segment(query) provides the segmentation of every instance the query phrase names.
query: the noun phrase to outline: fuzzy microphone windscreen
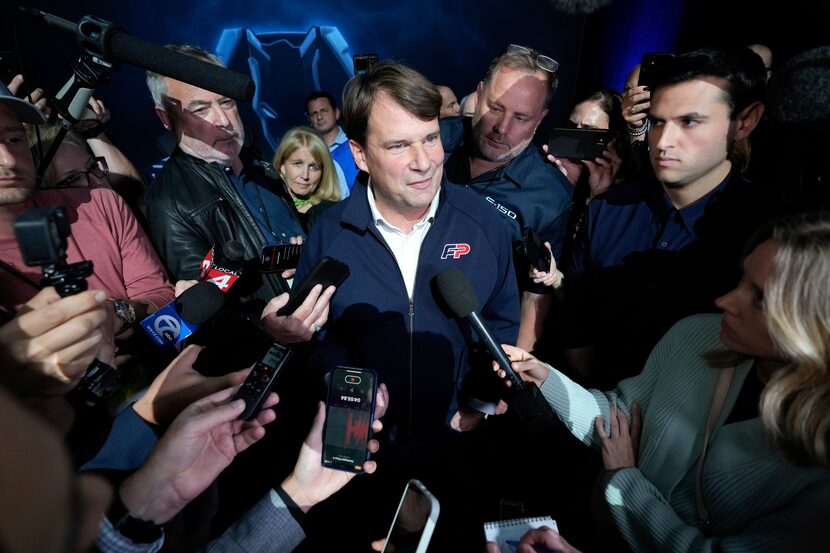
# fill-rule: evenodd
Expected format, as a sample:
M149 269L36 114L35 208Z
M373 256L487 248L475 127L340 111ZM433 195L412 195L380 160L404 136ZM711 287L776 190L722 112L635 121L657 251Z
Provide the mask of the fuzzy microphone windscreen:
M825 124L830 123L830 46L823 46L799 54L788 60L784 66L772 75L769 84L766 104L770 118L781 123L796 124L813 123Z

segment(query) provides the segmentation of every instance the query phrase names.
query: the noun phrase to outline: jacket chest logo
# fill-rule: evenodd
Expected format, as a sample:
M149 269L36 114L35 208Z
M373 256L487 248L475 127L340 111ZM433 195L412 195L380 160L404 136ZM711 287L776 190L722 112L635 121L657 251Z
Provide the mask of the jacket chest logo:
M468 254L471 249L469 244L465 243L454 243L450 244L446 244L443 249L441 259L446 259L450 258L457 259L464 255Z

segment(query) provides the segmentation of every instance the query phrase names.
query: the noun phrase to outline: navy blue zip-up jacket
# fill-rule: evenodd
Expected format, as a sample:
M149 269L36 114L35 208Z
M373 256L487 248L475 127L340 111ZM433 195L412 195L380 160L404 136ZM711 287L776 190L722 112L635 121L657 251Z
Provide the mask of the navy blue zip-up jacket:
M468 372L468 347L473 331L465 321L458 322L441 300L433 278L447 267L455 266L470 279L480 303L480 314L498 341L513 344L518 339L519 297L512 263L511 242L506 229L490 206L474 193L443 181L437 213L421 247L413 296L410 300L395 258L376 228L367 199L368 188L362 184L356 184L350 197L327 210L315 224L305 243L295 278L298 283L322 256L330 256L346 263L350 269L350 275L337 291L330 305L329 323L310 346L309 364L323 375L339 364L376 370L389 389L390 404L384 421L392 436L415 444L448 427L449 420L458 408L457 395L463 376Z

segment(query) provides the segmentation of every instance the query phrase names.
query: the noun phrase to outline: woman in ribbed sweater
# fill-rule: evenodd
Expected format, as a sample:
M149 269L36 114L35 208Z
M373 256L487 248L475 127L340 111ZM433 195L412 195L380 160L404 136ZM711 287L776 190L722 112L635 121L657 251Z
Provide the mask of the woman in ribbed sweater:
M600 484L607 512L627 544L633 551L784 551L793 546L807 520L830 520L830 473L826 472L830 393L830 286L830 219L813 216L776 224L757 234L744 261L744 277L734 290L716 301L724 313L695 315L678 322L655 347L640 375L620 382L612 392L588 391L521 349L506 347L516 368L526 380L535 382L563 422L580 441L601 450L606 471Z

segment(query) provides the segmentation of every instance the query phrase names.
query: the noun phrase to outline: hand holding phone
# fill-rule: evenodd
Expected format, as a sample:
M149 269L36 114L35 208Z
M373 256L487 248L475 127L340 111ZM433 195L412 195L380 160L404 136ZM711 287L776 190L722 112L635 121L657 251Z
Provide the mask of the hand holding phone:
M289 299L288 303L277 311L277 316L287 316L292 314L303 302L317 283L322 285L322 290L326 289L330 286L339 286L349 275L349 270L348 265L325 255L299 283L294 285L289 293Z
M378 387L376 374L374 370L344 367L337 367L330 373L329 390L326 405L326 416L323 440L322 465L327 468L359 473L364 471L363 466L369 456L368 445L373 421Z
M246 406L239 419L248 421L253 420L261 409L277 378L291 357L292 350L288 347L273 341L267 352L256 363L243 384L237 392L234 399L245 399Z
M439 503L432 493L419 481L415 479L410 479L406 486L386 538L381 544L373 543L373 549L377 550L377 545L382 545L381 553L390 552L426 553L440 512L440 507Z
M544 244L536 232L530 227L525 227L523 231L522 251L530 265L542 272L549 272L551 264L552 256L550 251Z

